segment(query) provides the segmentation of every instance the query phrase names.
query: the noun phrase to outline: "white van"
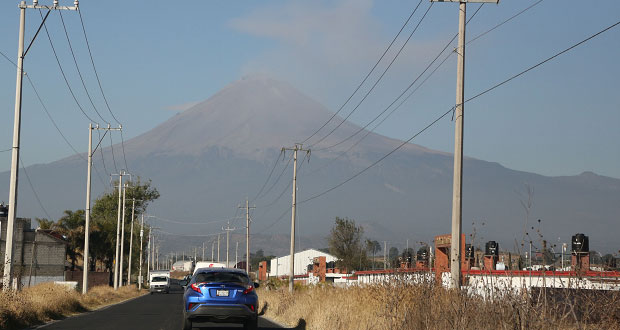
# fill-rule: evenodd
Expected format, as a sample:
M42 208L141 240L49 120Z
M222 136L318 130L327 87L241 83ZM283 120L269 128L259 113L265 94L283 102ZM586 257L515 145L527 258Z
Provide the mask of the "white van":
M149 290L151 295L155 292L162 292L169 293L170 287L170 271L166 270L155 270L149 272Z

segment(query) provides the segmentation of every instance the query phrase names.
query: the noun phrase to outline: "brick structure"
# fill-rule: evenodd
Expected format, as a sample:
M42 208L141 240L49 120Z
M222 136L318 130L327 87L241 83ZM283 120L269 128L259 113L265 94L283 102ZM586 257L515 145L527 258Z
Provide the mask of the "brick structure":
M326 264L326 257L324 256L321 256L313 258L313 264L312 271L313 275L319 277L319 281L321 282L325 282L326 278L327 267Z
M443 272L450 272L450 260L451 238L451 234L444 235L440 235L435 237L435 259L434 263L435 269L436 283L442 283L441 278ZM461 263L461 268L466 270L465 249L465 234L461 234L461 245L460 249Z
M267 261L261 261L259 264L258 275L258 279L259 281L263 281L267 280Z
M13 257L13 277L18 279L18 285L22 287L29 286L44 282L65 280L65 273L66 247L68 243L61 235L49 230L31 229L31 219L17 218L14 226ZM7 217L0 217L0 255L4 261L4 256L6 244Z

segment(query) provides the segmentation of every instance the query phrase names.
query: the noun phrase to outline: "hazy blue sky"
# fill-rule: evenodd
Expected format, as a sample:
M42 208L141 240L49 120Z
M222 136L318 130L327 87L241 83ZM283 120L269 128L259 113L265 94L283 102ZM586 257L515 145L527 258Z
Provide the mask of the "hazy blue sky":
M249 74L262 73L287 81L333 110L337 109L364 76L389 43L418 1L382 1L360 0L328 1L104 1L82 0L80 5L98 70L112 108L125 127L126 139L145 132L173 115L185 105L206 99L227 84ZM510 168L548 175L572 175L587 171L620 178L620 96L617 79L620 74L620 26L512 82L466 105L465 153L470 156L498 162ZM546 0L512 21L470 44L467 51L466 96L471 96L608 26L620 20L620 3L616 0L584 1L558 1ZM458 4L437 2L377 90L350 120L363 125L403 90L457 31ZM78 150L86 151L88 120L82 116L64 84L46 36L43 31L26 57L25 70L33 80L58 124ZM446 62L418 93L376 131L394 138L408 138L454 104L456 64L454 56ZM27 164L50 162L72 154L45 116L29 85L25 82L23 114L23 161ZM16 71L9 62L0 57L0 151L11 146ZM536 2L532 0L506 0L497 5L485 5L468 26L468 40ZM91 116L95 116L77 76L57 12L53 12L48 20L48 27L71 84L81 104ZM102 114L110 118L97 91L77 13L63 12L81 70ZM6 0L0 3L0 50L15 62L19 19L18 1ZM445 119L413 142L450 153L453 149L453 123ZM40 21L39 12L30 9L27 14L27 42L31 38ZM404 33L408 35L430 3L425 0ZM0 171L9 169L10 153L0 152ZM479 5L469 4L468 13L472 15ZM43 5L53 1L39 0Z

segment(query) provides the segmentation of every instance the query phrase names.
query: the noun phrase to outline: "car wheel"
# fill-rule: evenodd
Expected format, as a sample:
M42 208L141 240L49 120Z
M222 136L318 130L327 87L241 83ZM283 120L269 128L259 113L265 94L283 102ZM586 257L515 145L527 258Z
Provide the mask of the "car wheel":
M192 323L188 318L184 317L183 320L183 330L191 330L192 328Z
M256 317L249 320L244 323L244 329L251 330L257 329L258 327L258 317Z

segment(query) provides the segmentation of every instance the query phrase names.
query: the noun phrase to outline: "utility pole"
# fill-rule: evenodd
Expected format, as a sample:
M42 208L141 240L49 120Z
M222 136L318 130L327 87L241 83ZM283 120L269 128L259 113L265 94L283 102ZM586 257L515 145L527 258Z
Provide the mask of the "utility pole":
M217 262L220 263L220 235L218 232L217 247Z
M126 202L126 192L127 184L126 182L123 186L122 210L121 233L120 257L120 263L119 282L119 286L123 286L123 270L124 250L124 238L125 226L124 228L125 220L125 214L126 206L125 208Z
M387 266L387 243L388 242L384 241L384 270L386 270Z
M122 186L122 180L124 174L122 170L119 174L118 195L119 200L118 201L117 224L116 243L114 269L114 289L117 290L118 288L119 276L118 272L119 267L120 237L121 215L121 210L122 204L121 206L122 190L121 192Z
M26 1L21 1L18 7L20 10L20 24L18 42L17 75L16 82L16 90L14 114L14 124L11 168L10 177L8 215L7 220L6 243L4 260L3 283L3 291L11 290L12 276L14 233L14 224L16 219L17 205L19 157L21 127L22 87L23 77L25 73L23 69L23 61L26 55L33 43L46 20L52 10L78 10L79 4L79 0L74 0L74 7L63 6L59 6L56 0L53 6L42 6L38 5L38 0L33 0L33 5L26 5ZM48 11L28 47L24 50L25 16L27 8L32 9L47 9Z
M142 274L143 254L143 244L144 224L144 214L142 214L141 217L140 239L140 248L139 267L138 288L140 290L141 290L142 282Z
M455 141L454 164L453 189L452 218L451 243L451 259L450 263L451 273L450 287L456 289L460 288L461 282L461 252L462 212L462 178L463 142L464 118L464 87L465 65L465 43L466 7L467 3L498 3L500 0L431 0L431 2L459 2L459 22L458 45L456 52L458 58L457 71L456 101L454 117L455 123Z
M252 209L256 208L256 206L249 207L249 201L246 197L246 207L245 205L246 213L246 273L248 273L249 275L250 269L250 223L251 221L249 215L249 210ZM241 206L238 207L241 208Z
M88 280L89 258L89 247L90 225L91 192L92 157L108 132L112 130L122 130L122 125L117 128L113 128L108 124L107 128L100 128L98 124L94 127L91 122L89 125L89 140L87 164L87 186L86 197L85 220L85 231L83 261L83 271L82 294L86 294L88 289ZM92 130L105 130L104 134L100 139L94 151L92 147Z
M293 181L292 204L291 232L290 257L289 261L290 263L289 286L289 291L292 295L294 288L294 264L295 242L295 230L296 208L296 201L297 179L297 151L306 151L307 155L311 154L309 149L303 149L302 144L295 144L294 148L282 148L282 151L290 150L294 151Z
M202 247L202 257L201 261L204 261L205 255L205 243L203 240Z
M212 244L212 249L211 262L214 262L214 253L215 241L213 241Z
M229 262L229 237L230 231L233 231L237 229L235 228L230 228L230 221L227 222L227 226L226 228L222 227L223 228L221 229L226 231L226 267L230 267Z
M129 248L128 267L128 285L132 284L131 283L131 277L132 257L132 253L133 233L134 222L135 210L135 205L136 199L132 197L132 210L131 217L130 244Z
M238 263L238 251L239 243L237 240L236 244L235 257L235 267L234 267L235 269Z

